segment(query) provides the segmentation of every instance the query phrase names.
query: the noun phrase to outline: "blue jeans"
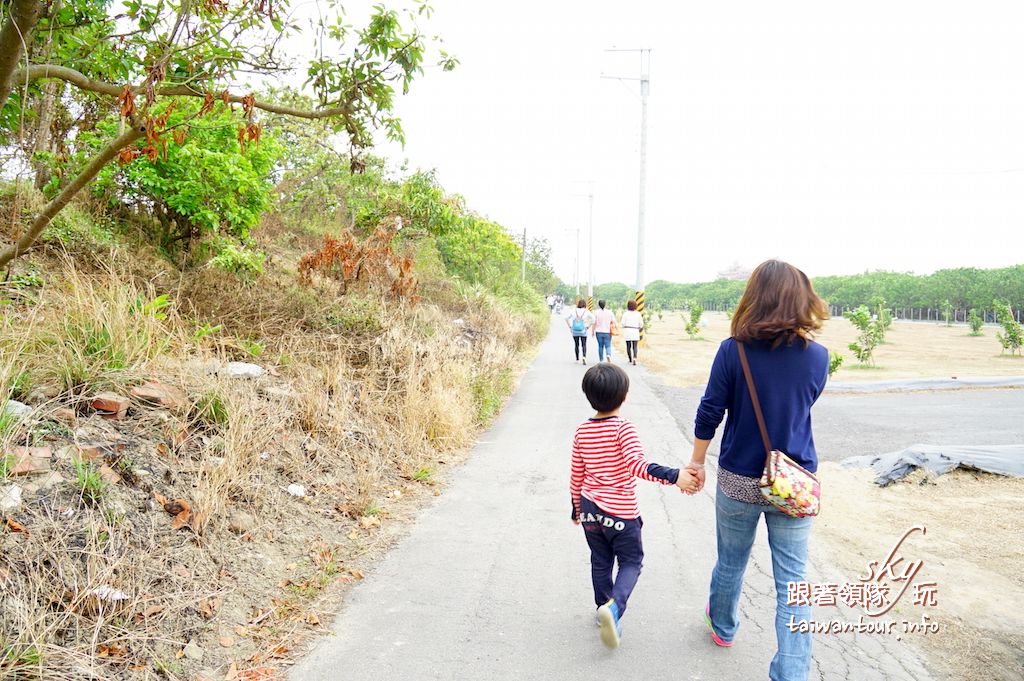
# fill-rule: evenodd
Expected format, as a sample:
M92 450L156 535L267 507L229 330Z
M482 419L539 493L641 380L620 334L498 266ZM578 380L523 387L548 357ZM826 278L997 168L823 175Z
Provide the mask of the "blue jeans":
M580 502L582 523L588 545L591 551L592 580L596 605L600 606L614 597L620 616L624 614L629 597L636 584L642 569L643 553L641 533L642 519L622 519L606 513L590 500L582 496ZM618 569L613 582L612 574L617 559Z
M595 335L598 343L599 361L603 361L606 355L609 359L611 356L611 333L605 333L597 332Z
M709 600L710 616L714 630L724 641L732 641L739 626L739 602L745 569L750 555L760 517L763 513L766 521L776 592L776 616L775 621L778 649L770 664L769 676L772 681L804 681L808 675L811 659L812 635L789 631L787 625L791 616L797 621L811 619L811 607L787 605L788 582L805 582L808 542L813 518L794 518L786 515L774 507L751 504L731 499L719 488L716 495L717 559L712 575Z

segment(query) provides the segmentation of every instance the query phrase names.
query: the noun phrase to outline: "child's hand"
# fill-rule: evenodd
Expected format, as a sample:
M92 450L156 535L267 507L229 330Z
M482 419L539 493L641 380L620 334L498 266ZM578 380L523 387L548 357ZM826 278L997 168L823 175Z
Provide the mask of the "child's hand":
M697 478L691 470L687 469L681 469L676 484L684 493L693 494L699 490L699 483Z

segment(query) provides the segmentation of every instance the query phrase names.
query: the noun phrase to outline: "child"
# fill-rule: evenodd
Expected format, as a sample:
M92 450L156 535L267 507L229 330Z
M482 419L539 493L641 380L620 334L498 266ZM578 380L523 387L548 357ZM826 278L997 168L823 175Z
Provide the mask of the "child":
M621 634L620 620L641 571L643 555L641 536L642 525L635 492L636 477L663 484L674 484L689 493L697 491L697 480L691 471L666 467L646 462L634 425L619 416L619 410L627 395L629 384L628 375L620 367L605 363L589 368L583 379L582 386L588 400L597 413L578 427L574 438L570 487L573 506L572 519L577 525L582 523L591 553L592 577L602 642L610 648L618 647ZM613 564L618 560L618 572L612 581Z

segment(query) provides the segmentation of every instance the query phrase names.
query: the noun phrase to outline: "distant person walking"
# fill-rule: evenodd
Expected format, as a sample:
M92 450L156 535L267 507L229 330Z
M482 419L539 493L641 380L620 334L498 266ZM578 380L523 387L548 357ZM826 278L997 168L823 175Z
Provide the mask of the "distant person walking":
M636 365L638 349L638 343L640 339L640 332L644 325L643 315L637 309L637 301L630 299L627 304L627 310L622 314L621 324L623 331L623 338L625 342L627 351L627 357L630 363Z
M805 681L810 669L812 635L792 630L787 624L811 619L811 607L790 604L788 584L805 582L809 539L813 517L792 517L767 501L759 486L766 459L766 440L812 474L818 465L811 425L811 408L826 385L829 350L810 339L828 316L828 309L804 273L788 263L771 259L758 266L751 275L731 322L732 336L721 343L713 363L706 391L696 413L691 462L703 487L705 454L724 415L728 414L720 447L716 494L717 560L712 573L705 620L715 645L732 647L740 622L740 597L744 574L762 514L766 523L776 591L776 631L778 647L768 669L771 681ZM739 349L744 349L766 426L767 438L762 438L750 392L744 377Z
M611 361L611 343L612 329L616 322L613 313L607 308L605 300L598 300L598 310L594 316L594 331L598 346L599 361Z
M573 338L576 361L586 365L587 345L587 338L594 323L594 315L587 309L585 300L580 297L575 308L571 309L564 318Z

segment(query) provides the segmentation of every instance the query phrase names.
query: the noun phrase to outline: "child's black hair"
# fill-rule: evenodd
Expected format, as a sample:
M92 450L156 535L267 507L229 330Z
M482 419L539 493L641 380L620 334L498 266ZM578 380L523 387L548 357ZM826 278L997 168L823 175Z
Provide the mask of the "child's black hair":
M616 365L608 363L601 363L592 367L585 373L582 383L582 388L591 406L598 412L605 413L615 410L624 402L629 388L629 378L625 371Z

